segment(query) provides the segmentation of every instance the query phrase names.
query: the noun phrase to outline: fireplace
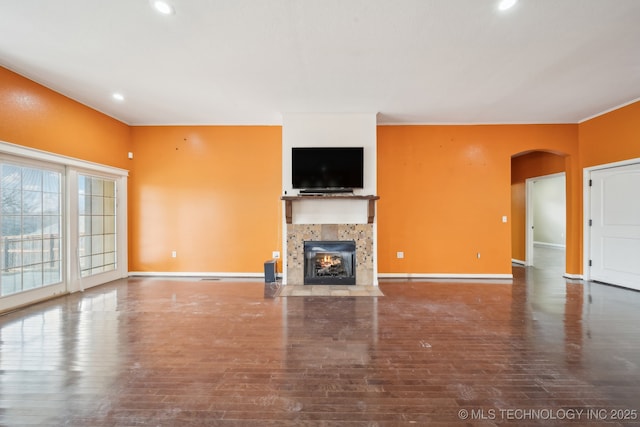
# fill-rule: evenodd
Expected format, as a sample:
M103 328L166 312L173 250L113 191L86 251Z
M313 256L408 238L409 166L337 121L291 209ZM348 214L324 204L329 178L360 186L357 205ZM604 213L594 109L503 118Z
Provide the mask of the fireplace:
M356 272L355 263L356 243L352 239L351 241L304 241L304 284L349 285L356 285Z
M355 242L356 247L353 265L355 273L355 284L361 286L376 284L374 270L374 224L287 224L286 229L287 236L286 247L286 256L284 266L284 284L301 285L305 284L305 266L306 260L304 252L305 242Z

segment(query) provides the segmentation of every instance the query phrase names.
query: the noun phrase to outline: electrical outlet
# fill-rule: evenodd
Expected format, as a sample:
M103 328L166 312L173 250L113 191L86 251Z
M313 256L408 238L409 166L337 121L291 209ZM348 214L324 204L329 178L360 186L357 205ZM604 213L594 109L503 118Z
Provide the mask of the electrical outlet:
M177 256L177 250L176 252L175 250L171 252L171 256L172 258L176 258Z
M505 215L503 216L502 217L502 221L503 223L507 223L507 216Z
M396 255L398 259L403 259L404 257L404 252L400 251L398 251Z
M481 255L479 251L477 254L477 258L480 259L481 257Z
M275 259L279 259L280 257L280 252L278 251L273 251L272 254L272 258Z

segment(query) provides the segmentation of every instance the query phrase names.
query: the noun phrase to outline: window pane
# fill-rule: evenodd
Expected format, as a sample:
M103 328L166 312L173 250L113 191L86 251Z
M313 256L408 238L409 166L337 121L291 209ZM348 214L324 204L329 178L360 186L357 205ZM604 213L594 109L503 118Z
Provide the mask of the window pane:
M37 264L35 265L27 266L23 268L23 290L27 290L44 286L43 285L43 279L42 264Z
M79 174L78 179L78 191L80 195L90 194L90 185L89 187L87 183L89 180L89 178L85 176Z
M96 267L91 269L91 273L89 274L93 275L101 273L105 271L107 271L106 270L104 266L99 266L101 267Z
M45 264L43 274L43 285L47 285L59 283L62 279L61 274L61 264L59 260L54 262Z
M2 164L2 178L1 185L3 189L20 189L22 185L22 175L21 168L18 166L6 164Z
M89 215L91 212L91 196L87 195L79 195L78 201L79 205L78 207L79 209L79 213L82 215Z
M104 212L102 212L106 215L115 215L115 198L108 197L110 198L104 198Z
M43 217L43 235L48 236L60 236L60 217L58 216L48 215Z
M92 255L91 259L92 269L95 270L104 264L104 257L102 253L98 254L96 254Z
M22 217L22 236L38 236L42 235L42 225L43 217L41 216L26 215Z
M101 235L93 235L92 238L91 254L99 254L101 255L104 251L104 237Z
M16 236L20 236L21 232L21 216L13 215L2 215L2 234L3 238L11 238Z
M78 221L79 219L79 232L80 236L89 235L91 234L91 217L89 216L80 215Z
M92 196L91 199L91 214L96 215L100 215L104 213L104 198L100 196Z
M3 238L2 258L2 268L5 269L19 270L22 265L22 241L15 238L8 238Z
M104 252L115 252L115 234L111 234L109 235L105 235L104 238Z
M43 180L42 175L42 171L38 169L27 168L23 168L22 175L22 186L23 190L35 191L41 194L42 190L42 182Z
M91 218L91 234L95 235L98 234L103 234L104 232L104 226L103 228L104 218L101 216L94 216L92 217Z
M61 188L60 183L61 177L59 173L48 171L43 172L43 191L51 193L61 193Z
M115 198L116 195L115 190L115 181L106 180L105 182L104 180L104 196L106 197Z
M60 195L57 193L43 193L43 206L42 210L44 214L56 214L60 213L60 205L59 207L60 199Z
M7 270L3 269L0 277L0 281L2 285L0 289L2 295L8 295L16 293L22 291L22 276L21 271L14 269L9 269Z
M91 256L84 256L80 257L80 266L83 273L91 267ZM82 274L83 278L86 274Z
M113 268L114 268L116 260L115 256L115 252L107 252L109 253L105 253L104 258L105 265L109 265Z
M2 214L19 214L22 210L22 194L21 190L4 189L3 187L2 192Z
M43 261L46 263L51 263L53 266L53 262L61 260L61 239L57 238L48 238L43 241Z
M104 195L103 188L104 184L102 183L105 181L99 178L92 178L91 181L91 194L94 196L102 196Z
M41 214L43 211L43 193L34 191L22 191L22 212L27 212L31 214Z
M116 231L115 216L105 216L104 219L104 232L107 234L115 234Z
M28 266L42 263L42 239L31 239L29 240L23 240L23 265Z
M91 254L91 236L83 236L85 237L80 237L79 242L79 251L81 256L85 256Z

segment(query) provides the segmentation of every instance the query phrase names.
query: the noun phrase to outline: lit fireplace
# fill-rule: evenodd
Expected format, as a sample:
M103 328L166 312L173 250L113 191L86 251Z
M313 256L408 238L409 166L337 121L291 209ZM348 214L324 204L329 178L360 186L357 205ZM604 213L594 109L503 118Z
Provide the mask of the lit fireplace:
M318 284L355 285L355 241L304 241L304 284Z
M336 277L343 276L347 274L342 257L340 253L326 253L322 252L316 254L314 272L316 277Z

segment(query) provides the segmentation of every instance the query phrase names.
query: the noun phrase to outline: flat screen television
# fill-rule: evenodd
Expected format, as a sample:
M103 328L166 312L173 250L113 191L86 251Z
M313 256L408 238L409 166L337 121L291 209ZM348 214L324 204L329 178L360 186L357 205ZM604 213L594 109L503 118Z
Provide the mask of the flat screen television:
M292 147L292 188L297 189L314 191L333 190L341 190L362 189L364 182L363 147Z

